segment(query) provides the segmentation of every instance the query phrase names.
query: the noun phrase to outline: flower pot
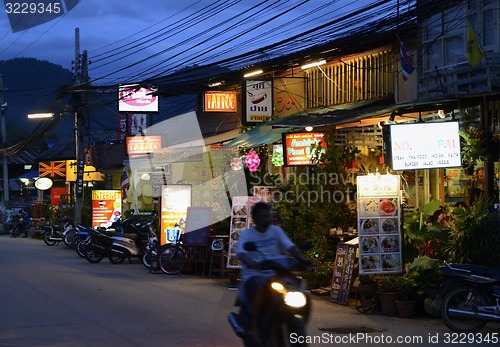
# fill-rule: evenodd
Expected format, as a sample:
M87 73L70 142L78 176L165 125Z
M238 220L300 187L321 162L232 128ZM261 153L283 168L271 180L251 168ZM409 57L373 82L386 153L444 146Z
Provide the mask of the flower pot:
M395 316L397 313L395 303L395 301L399 299L400 297L399 293L391 292L380 292L382 293L378 293L379 302L380 302L381 313L382 315L391 316Z
M414 310L414 306L415 302L412 300L410 301L396 300L395 303L396 310L399 316L403 318L408 318L412 316L413 316Z

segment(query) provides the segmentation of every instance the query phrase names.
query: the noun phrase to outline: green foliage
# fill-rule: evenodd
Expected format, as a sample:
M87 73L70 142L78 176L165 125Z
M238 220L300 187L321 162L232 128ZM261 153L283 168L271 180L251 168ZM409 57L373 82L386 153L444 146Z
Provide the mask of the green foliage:
M306 273L306 277L319 277L320 281L331 280L333 269L333 262L335 258L335 246L328 237L330 228L335 227L340 227L345 230L350 226L356 225L356 212L349 204L349 195L354 191L348 175L345 170L345 163L339 159L345 157L344 147L334 146L330 140L327 151L317 152L318 156L313 160L316 164L305 172L297 171L308 179L297 179L296 175L289 180L282 195L282 199L274 204L279 214L280 224L295 244L300 245L307 241L312 241L313 247L305 252L306 256L316 262L317 266L314 274Z
M408 273L401 274L395 274L379 275L377 279L377 291L380 293L398 293L403 300L408 300L413 299L416 293L416 283L414 278Z
M467 168L476 165L478 159L482 156L486 156L488 153L488 142L489 142L487 134L485 131L478 129L470 125L468 128L458 131L461 139L461 147L462 167Z
M423 298L435 298L438 292L439 286L441 282L441 278L438 273L438 269L442 262L438 259L431 258L427 256L422 256L414 259L414 260L409 267L409 273L415 281L416 287L416 294Z
M427 255L444 259L444 246L449 234L449 228L438 222L434 217L437 212L441 210L441 202L435 199L423 206L422 210L416 209L415 211L404 216L404 239L405 253L407 257L406 261L412 261L417 255Z
M485 266L498 267L500 263L500 215L489 211L490 201L485 202L481 197L475 201L468 210L462 207L455 209L454 214L456 218L454 229L450 232L450 236L445 249L448 256L449 261L460 263L471 263Z

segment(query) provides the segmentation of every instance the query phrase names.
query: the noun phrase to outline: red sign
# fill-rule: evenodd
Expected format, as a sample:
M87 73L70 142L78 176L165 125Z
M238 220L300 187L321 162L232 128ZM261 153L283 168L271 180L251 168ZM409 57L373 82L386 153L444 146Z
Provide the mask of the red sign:
M61 195L65 195L69 193L68 192L66 188L51 188L50 191L51 205L54 206L58 206L60 205Z
M237 112L237 96L236 92L227 91L227 92L209 91L205 93L205 97L204 110L207 112Z
M127 154L142 154L151 153L156 151L162 148L162 136L135 136L126 138L127 150Z
M326 138L326 133L322 132L306 132L304 133L292 133L284 134L283 138L285 165L289 166L310 165L312 164L312 159L316 152L313 148L313 145L319 145L325 151L327 147Z

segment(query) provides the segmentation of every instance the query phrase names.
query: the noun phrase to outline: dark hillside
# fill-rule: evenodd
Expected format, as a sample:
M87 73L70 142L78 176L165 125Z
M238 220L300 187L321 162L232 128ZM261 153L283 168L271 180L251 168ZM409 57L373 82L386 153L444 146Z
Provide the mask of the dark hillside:
M9 145L27 137L37 125L39 121L27 119L27 113L33 113L48 112L56 99L60 89L64 87L72 84L72 72L52 63L31 58L17 58L5 61L0 61L0 75L2 73L4 89L4 102L7 102L8 106L6 113L7 138ZM61 119L62 125L54 129L54 134L45 134L48 136L58 137L71 131L72 120L70 115Z

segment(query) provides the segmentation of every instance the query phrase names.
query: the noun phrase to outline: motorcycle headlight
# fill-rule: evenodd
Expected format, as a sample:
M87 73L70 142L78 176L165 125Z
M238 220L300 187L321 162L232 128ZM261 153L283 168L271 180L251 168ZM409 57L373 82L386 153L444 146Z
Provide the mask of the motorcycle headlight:
M303 307L306 305L307 299L304 293L300 292L289 292L285 294L284 300L286 305L297 308Z

